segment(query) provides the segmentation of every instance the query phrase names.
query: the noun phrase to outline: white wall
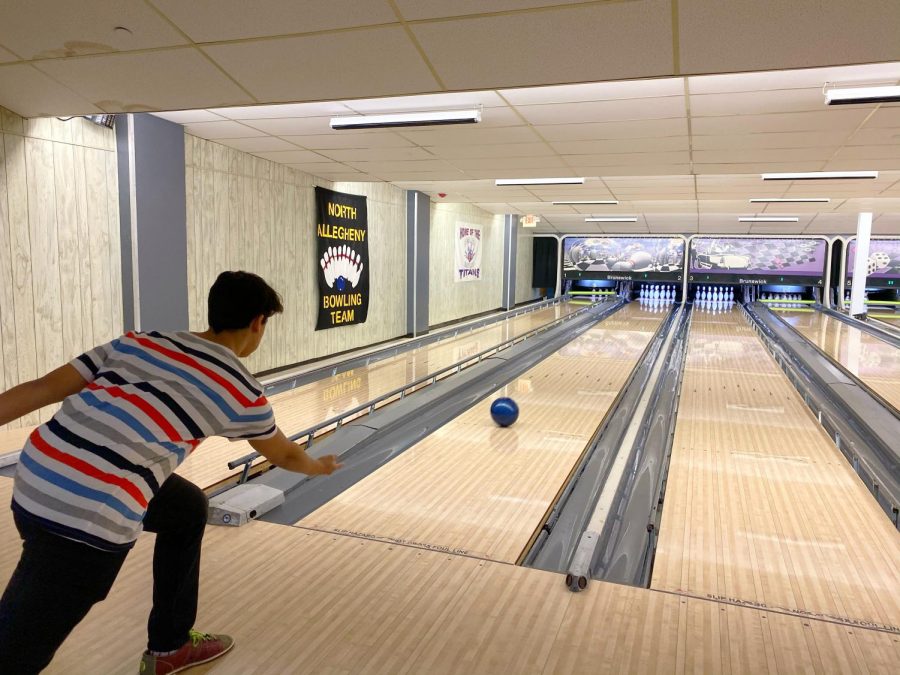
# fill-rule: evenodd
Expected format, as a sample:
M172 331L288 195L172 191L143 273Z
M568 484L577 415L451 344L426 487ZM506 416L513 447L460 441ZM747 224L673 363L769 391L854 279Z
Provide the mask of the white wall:
M404 190L382 183L332 183L210 141L185 134L188 253L189 314L192 329L206 329L206 293L220 271L241 269L261 275L282 295L285 312L271 321L259 351L244 362L252 372L267 370L390 339L406 333L406 211ZM315 248L315 185L367 196L370 268L370 305L366 323L315 332L318 292L316 284L317 256Z
M24 119L0 107L0 391L41 376L94 346L119 336L123 329L116 145L114 132L77 117L65 122L54 118ZM32 427L48 419L58 406L51 406L7 425L9 429Z
M501 304L503 265L503 216L492 214L470 204L449 204L432 202L431 210L429 260L429 325L433 326L498 308ZM457 225L465 223L482 226L482 277L479 281L456 282L454 275Z

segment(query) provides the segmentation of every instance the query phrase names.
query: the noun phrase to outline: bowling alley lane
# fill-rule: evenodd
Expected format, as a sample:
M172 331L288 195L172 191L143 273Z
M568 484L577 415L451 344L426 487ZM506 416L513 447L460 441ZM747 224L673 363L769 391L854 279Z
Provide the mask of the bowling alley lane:
M511 338L525 333L583 308L569 303L562 303L496 322L482 328L401 353L395 356L304 385L271 397L277 423L287 435L294 434L419 378L471 356ZM244 441L232 442L220 437L207 439L178 469L177 473L203 487L210 486L234 473L227 468L227 462L252 452L252 447Z
M716 316L695 312L692 321L651 587L799 614L819 614L843 620L900 627L900 536L765 348L737 307L728 313Z
M377 471L296 524L319 530L355 534L502 561L516 562L543 521L546 514L666 314L644 310L634 302L604 320ZM497 396L509 396L519 404L520 416L513 426L501 429L492 421L488 408Z
M868 333L835 318L820 312L806 313L785 312L778 315L827 355L861 380L884 400L896 410L900 410L900 349Z

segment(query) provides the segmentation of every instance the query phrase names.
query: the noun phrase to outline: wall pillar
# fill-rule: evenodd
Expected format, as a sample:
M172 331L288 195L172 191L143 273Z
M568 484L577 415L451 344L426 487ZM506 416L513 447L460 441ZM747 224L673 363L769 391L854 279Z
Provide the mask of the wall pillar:
M120 224L121 228L123 307L125 330L186 330L189 326L188 303L184 128L179 125L148 114L119 115L116 122L118 154Z
M429 258L430 236L430 198L427 194L416 191L407 191L407 334L414 337L428 332L429 326Z
M503 287L501 303L501 308L507 310L515 307L516 287L517 243L518 242L517 233L518 216L511 214L505 214L504 219L503 277Z

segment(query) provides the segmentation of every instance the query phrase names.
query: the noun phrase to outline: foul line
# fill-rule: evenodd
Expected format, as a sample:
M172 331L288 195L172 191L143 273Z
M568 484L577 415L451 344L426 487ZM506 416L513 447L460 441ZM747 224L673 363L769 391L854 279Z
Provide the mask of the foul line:
M650 588L649 590L660 593L723 604L773 613L796 618L802 618L839 625L896 635L900 635L900 627L864 620L854 619L823 613L803 610L769 606L761 602L712 594L701 595L688 592Z

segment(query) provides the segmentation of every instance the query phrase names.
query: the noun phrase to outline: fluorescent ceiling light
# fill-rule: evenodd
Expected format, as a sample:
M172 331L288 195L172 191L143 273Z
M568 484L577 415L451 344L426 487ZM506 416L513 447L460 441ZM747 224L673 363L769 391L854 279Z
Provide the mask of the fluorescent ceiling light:
M481 121L481 109L468 109L466 110L440 111L349 116L335 117L331 118L330 125L334 130L422 126L458 124L476 123Z
M636 217L589 217L585 218L585 222L601 222L620 223L629 222L633 223L638 221Z
M826 105L842 105L866 103L900 102L900 86L876 86L874 87L864 87L836 88L825 91Z
M615 205L619 204L619 200L584 200L580 201L553 201L552 205Z
M555 185L578 184L584 184L584 177L578 178L543 178L503 179L495 179L495 186L538 185Z
M861 179L878 178L878 171L823 171L821 172L804 172L782 173L765 173L761 174L762 180L808 180L831 179Z
M739 217L739 222L764 223L794 223L799 222L799 218L797 217L762 216L756 217Z
M829 203L831 198L752 198L748 200L751 203Z

